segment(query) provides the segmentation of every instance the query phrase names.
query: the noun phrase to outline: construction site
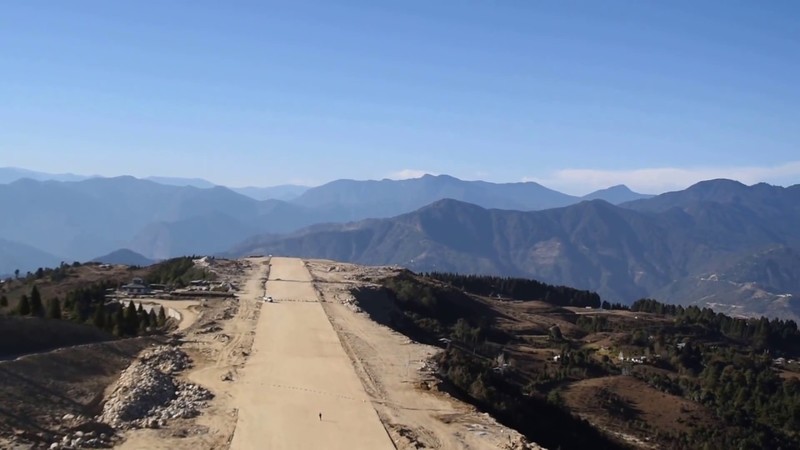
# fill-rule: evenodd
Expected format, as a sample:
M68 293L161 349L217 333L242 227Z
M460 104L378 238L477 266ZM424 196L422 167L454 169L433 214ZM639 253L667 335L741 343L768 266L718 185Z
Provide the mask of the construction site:
M432 357L442 349L419 343L379 323L361 310L352 291L397 270L293 258L252 257L240 260L194 260L214 275L214 283L189 285L184 297L143 290L125 293L120 301L135 301L143 307L165 307L173 325L167 333L78 345L14 357L0 362L3 404L0 413L0 448L241 449L288 449L311 448L342 449L536 449L517 432L496 422L492 417L438 389ZM126 289L139 289L142 280L134 280Z

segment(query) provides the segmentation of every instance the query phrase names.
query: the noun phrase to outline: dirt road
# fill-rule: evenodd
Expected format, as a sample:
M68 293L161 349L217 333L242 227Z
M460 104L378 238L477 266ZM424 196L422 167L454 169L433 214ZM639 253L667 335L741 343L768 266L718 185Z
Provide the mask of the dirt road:
M275 303L264 304L258 320L252 351L236 387L235 402L238 408L238 420L230 449L261 449L395 449L377 415L315 292L309 272L301 260L289 258L273 258L265 293L275 299ZM259 299L242 298L242 302Z

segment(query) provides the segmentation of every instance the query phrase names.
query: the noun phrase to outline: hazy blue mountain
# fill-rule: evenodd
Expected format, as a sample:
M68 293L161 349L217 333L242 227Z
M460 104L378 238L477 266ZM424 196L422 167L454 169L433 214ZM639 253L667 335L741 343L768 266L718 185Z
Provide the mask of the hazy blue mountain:
M710 202L731 205L741 205L760 214L779 215L786 213L788 209L793 215L800 212L800 185L785 187L770 185L766 183L760 183L748 186L737 181L725 179L718 179L699 182L684 190L666 193L647 199L628 202L621 205L627 208L641 211L662 212L675 208L684 209L695 207L699 204Z
M531 277L552 283L596 290L609 300L631 301L647 295L682 304L720 302L724 295L740 308L739 313L764 311L793 318L800 311L796 297L800 296L800 261L795 250L800 246L800 222L794 212L797 187L741 186L722 180L691 187L713 195L685 192L686 205L672 198L675 194L639 201L635 209L619 207L597 200L549 210L526 212L487 209L454 200L439 201L413 212L392 218L314 227L288 235L254 237L234 247L232 254L266 253L335 259L367 264L397 264L416 270L435 270Z
M653 253L662 255L668 252L668 238L655 220L637 212L623 209L599 200L551 210L532 212L485 209L475 205L448 199L438 201L417 211L388 219L370 220L342 225L317 226L286 236L255 237L234 248L233 254L267 253L326 258L369 264L397 264L416 270L436 270L532 277L549 282L599 290L607 296L619 299L640 298L647 290L617 274L644 271L655 286L675 276L668 262L649 256Z
M129 249L118 249L106 255L92 259L92 262L98 262L108 264L119 264L133 266L148 266L157 262Z
M56 174L33 171L25 169L12 167L0 167L0 184L7 184L25 178L40 181L45 181L49 180L58 181L82 181L91 177L68 173Z
M22 274L35 270L40 267L54 267L59 265L62 259L29 245L19 243L0 238L0 276L6 276L14 273L18 268Z
M445 175L426 175L420 178L404 180L385 180L375 181L337 180L315 188L310 188L292 202L305 207L323 210L336 210L344 213L348 219L355 220L364 218L387 217L411 211L441 199L450 198L486 207L520 210L537 210L568 205L577 202L578 198L555 191L533 182L499 184L482 181L466 181Z
M78 182L36 181L24 179L0 186L0 207L13 213L0 216L0 236L11 241L41 249L46 253L60 255L66 260L87 260L120 248L128 248L150 259L161 259L191 253L211 253L223 250L253 234L266 232L283 233L321 222L341 221L344 214L334 211L319 212L277 200L258 201L220 186L205 188L166 185L132 177L94 178Z
M150 176L143 179L161 184L175 186L185 186L201 188L205 189L214 187L217 185L205 179L197 178L164 177L158 176Z
M296 185L287 184L268 187L251 187L231 188L233 191L257 200L263 200L274 199L286 201L290 201L295 199L309 189L309 187Z
M131 177L98 178L75 182L36 181L24 179L0 187L0 207L13 213L0 216L0 235L9 240L39 248L51 254L62 255L69 260L87 260L120 248L131 248L149 257L174 256L170 255L144 253L141 248L187 248L184 244L164 244L165 233L155 234L161 241L144 245L140 237L157 224L177 222L171 229L178 228L189 219L219 216L232 218L227 228L217 227L219 235L209 236L207 231L214 224L200 224L184 227L176 235L169 235L178 242L195 242L200 248L205 240L217 240L227 243L226 236L242 239L248 234L237 235L243 230L286 232L312 223L318 218L296 206L273 200L260 202L221 187L205 189L164 185ZM133 240L140 246L131 247ZM196 234L192 226L200 227Z
M611 187L593 192L582 197L581 200L603 200L616 205L627 202L643 199L652 198L654 195L642 194L630 190L626 185L617 185Z
M211 213L200 216L196 216L173 222L160 221L152 223L146 226L135 235L131 241L130 246L134 250L157 259L165 259L179 255L199 254L199 255L216 253L228 248L243 237L256 233L261 229L254 224L249 225L244 221L236 219L228 215L219 213Z
M309 188L305 186L287 184L264 187L229 187L230 190L246 196L256 200L265 200L274 199L288 201L295 199ZM176 186L188 186L207 189L219 186L205 179L195 178L161 177L152 176L144 179L162 184Z
M721 179L700 182L682 191L670 192L645 200L639 200L619 205L626 208L650 214L667 213L674 217L682 217L686 221L691 221L694 227L704 232L712 242L725 242L729 233L746 230L748 238L736 245L751 245L749 236L759 236L762 240L769 240L777 245L787 245L795 248L800 247L800 185L787 187L775 186L764 183L747 186L736 181Z

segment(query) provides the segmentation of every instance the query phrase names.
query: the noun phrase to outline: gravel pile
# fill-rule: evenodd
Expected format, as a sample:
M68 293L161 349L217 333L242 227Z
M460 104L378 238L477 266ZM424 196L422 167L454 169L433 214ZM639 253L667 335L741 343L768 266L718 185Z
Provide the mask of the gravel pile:
M194 384L175 381L171 375L190 367L191 361L183 351L176 347L160 346L146 352L122 373L98 420L121 429L146 427L157 428L164 426L167 420L174 419L195 417L213 395L203 387Z
M97 433L93 431L86 432L78 431L64 436L61 440L50 444L49 450L67 450L85 448L112 448L115 442L113 437L105 433Z
M150 366L166 374L171 374L180 372L191 367L191 361L185 353L177 347L164 346L160 346L146 351L141 355L140 360Z

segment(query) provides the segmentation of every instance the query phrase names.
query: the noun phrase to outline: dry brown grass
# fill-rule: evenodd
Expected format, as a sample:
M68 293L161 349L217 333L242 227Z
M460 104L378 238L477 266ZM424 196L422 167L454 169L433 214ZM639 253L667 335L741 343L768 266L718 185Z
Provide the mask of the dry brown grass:
M601 378L588 379L572 383L564 389L563 398L567 407L577 414L593 423L612 430L618 430L641 435L651 435L654 430L670 433L688 432L695 426L713 426L716 422L712 412L703 406L680 397L662 392L631 376L610 376ZM603 393L609 393L621 400L624 406L616 410L604 397ZM634 421L644 421L648 429L644 431L634 425Z

